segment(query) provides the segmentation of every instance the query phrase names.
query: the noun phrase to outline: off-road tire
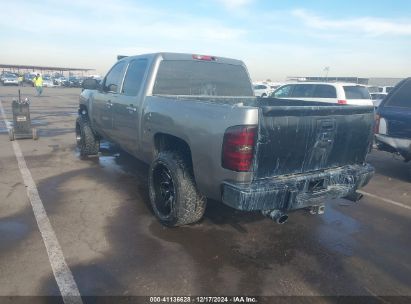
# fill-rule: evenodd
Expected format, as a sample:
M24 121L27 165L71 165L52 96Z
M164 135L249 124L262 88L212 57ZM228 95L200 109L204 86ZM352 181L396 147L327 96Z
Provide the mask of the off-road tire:
M157 218L163 225L171 227L180 226L197 222L201 219L205 211L206 205L206 198L198 190L195 184L190 162L183 157L181 152L171 151L161 151L150 165L149 174L149 189L150 203ZM165 216L158 207L160 197L156 191L155 178L155 172L160 168L167 168L171 176L175 192L174 201L171 205L171 212Z
M100 143L98 137L94 133L90 125L89 118L84 115L79 115L76 121L76 134L77 146L79 149L81 157L82 156L98 155Z

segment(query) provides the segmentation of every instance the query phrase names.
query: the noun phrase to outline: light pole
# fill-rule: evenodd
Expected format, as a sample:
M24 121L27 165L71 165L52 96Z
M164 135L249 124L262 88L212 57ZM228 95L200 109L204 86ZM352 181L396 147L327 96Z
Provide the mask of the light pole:
M325 74L326 82L328 82L328 75L330 68L329 66L328 66L324 68Z

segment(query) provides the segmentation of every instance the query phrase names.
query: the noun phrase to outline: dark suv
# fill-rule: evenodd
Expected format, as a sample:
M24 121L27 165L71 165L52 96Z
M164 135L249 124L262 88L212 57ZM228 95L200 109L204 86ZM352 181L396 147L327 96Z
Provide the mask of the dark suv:
M405 161L411 161L411 77L400 82L382 101L377 111L377 117L375 129L377 146L379 150L398 153L404 157Z

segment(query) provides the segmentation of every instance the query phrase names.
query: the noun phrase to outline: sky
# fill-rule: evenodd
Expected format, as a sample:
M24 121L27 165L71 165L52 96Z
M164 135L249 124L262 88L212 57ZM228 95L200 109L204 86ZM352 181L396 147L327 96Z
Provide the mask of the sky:
M245 62L253 80L269 79L282 82L288 76L324 76L329 66L328 76L386 77L402 77L411 76L411 1L405 0L378 1L358 0L333 1L329 0L295 1L231 0L199 0L193 1L173 0L138 1L126 0L66 0L50 1L1 0L0 21L0 64L20 64L92 68L102 75L115 63L117 55L134 55L163 51L213 55L240 59Z

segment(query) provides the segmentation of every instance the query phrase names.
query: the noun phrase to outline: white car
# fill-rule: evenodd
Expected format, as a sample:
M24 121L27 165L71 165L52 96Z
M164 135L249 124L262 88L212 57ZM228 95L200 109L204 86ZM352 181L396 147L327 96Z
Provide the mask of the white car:
M4 76L2 80L4 86L5 85L16 85L20 84L18 82L18 77L14 75L8 75Z
M67 79L64 77L58 77L53 79L55 80L53 81L54 85L61 86L63 82L64 83Z
M369 86L367 87L370 93L380 93L387 94L395 87L391 86Z
M267 97L271 95L272 91L269 85L265 84L254 84L253 87L255 96L258 97Z
M55 86L53 81L52 78L48 77L44 77L43 80L43 87L53 87Z
M369 92L366 86L353 83L336 83L314 82L302 82L300 83L286 84L277 89L271 96L277 98L291 99L296 100L313 101L353 105L373 105Z

